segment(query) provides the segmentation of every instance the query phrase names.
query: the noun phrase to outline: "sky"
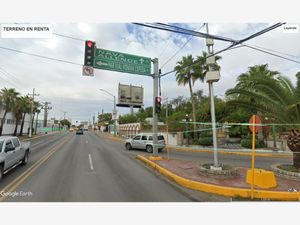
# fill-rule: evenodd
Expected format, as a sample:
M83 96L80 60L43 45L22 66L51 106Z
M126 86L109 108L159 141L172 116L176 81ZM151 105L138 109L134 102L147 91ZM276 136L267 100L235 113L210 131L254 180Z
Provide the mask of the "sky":
M48 115L57 119L62 119L66 111L66 118L71 118L73 122L82 120L91 121L93 116L102 112L111 112L113 108L113 97L98 89L103 89L117 96L118 84L130 84L144 87L144 103L145 107L152 105L152 77L101 70L95 70L95 77L82 76L82 67L84 56L84 40L94 40L98 48L100 48L158 59L162 74L173 70L179 60L184 56L192 54L195 58L207 49L205 45L205 39L176 33L149 28L130 23L57 23L52 25L55 33L76 38L76 40L60 36L54 35L52 39L0 39L0 46L40 55L73 62L81 65L71 64L39 58L6 50L0 48L0 87L14 88L23 95L30 93L34 87L39 96L35 98L42 102L47 101L51 102L52 109ZM261 64L268 64L270 70L276 70L291 79L295 85L295 75L300 69L298 63L292 62L244 47L221 53L222 58L219 62L221 69L221 79L214 84L215 95L223 98L226 90L235 86L236 78L242 73L246 72L249 66ZM280 27L245 43L253 46L257 46L284 53L286 57L300 61L300 33L284 33ZM239 40L272 25L274 23L209 23L209 33ZM170 99L175 98L179 95L189 97L189 91L187 86L178 86L174 72L161 78L162 97ZM173 23L173 25L199 31L206 32L202 22L196 23ZM208 84L197 81L194 85L194 91L203 90L204 94L208 95ZM217 51L228 46L229 42L215 41L214 50ZM119 114L129 113L129 108L122 108L118 107ZM190 38L190 41L170 61L170 59Z

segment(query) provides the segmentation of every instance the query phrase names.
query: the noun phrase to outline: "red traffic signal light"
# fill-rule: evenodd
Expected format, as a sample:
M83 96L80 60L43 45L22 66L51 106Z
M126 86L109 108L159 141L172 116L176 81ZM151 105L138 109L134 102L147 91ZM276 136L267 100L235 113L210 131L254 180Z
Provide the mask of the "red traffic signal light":
M85 42L85 48L84 61L84 65L87 66L93 67L94 56L95 48L96 46L95 42L88 40L86 41Z
M93 45L93 42L91 41L87 41L87 45L90 49Z
M155 111L157 114L161 112L161 102L162 98L159 96L158 95L155 99Z

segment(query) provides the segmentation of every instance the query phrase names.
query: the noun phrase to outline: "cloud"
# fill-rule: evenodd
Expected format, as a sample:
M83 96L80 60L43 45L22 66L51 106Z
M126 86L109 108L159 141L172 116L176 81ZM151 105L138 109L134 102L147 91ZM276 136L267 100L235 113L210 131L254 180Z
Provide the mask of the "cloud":
M83 77L81 66L43 59L0 49L0 88L14 86L4 80L10 80L22 94L28 94L34 87L41 95L36 99L51 101L53 109L49 115L59 118L63 116L63 112L67 112L67 117L73 118L77 120L87 120L100 111L111 112L112 108L112 97L98 90L102 88L117 96L118 83L144 86L145 106L152 106L152 85L153 81L151 77L100 70L95 70L95 77ZM160 55L159 62L160 67L171 58L184 43L188 40L190 36L152 29L131 24L113 23L89 23L65 24L54 24L54 32L84 40L93 40L97 42L97 47L122 52L154 58ZM299 64L290 62L244 47L222 53L221 68L221 80L214 84L215 95L223 95L227 89L234 87L237 76L246 71L251 65L268 63L270 69L277 70L286 75L295 83L295 74L299 69ZM27 52L82 64L84 55L84 41L67 38L54 35L54 39L0 39L0 46L12 48ZM285 34L280 28L249 41L248 44L255 45L283 52L300 57L299 34ZM241 39L268 26L264 23L258 24L235 23L218 24L209 24L210 33L236 39ZM205 40L201 38L193 37L185 47L171 60L163 67L162 73L172 71L177 62L184 56L191 54L195 57L206 51ZM173 73L161 78L162 95L171 99L181 95L189 97L188 87L178 86ZM204 94L208 94L208 84L197 81L193 90L203 89ZM195 30L202 26L202 22L192 24L175 24L180 26ZM216 51L230 45L220 41L215 41L214 49ZM14 76L7 77L1 73L1 67ZM128 113L130 109L124 108L118 108L120 113Z

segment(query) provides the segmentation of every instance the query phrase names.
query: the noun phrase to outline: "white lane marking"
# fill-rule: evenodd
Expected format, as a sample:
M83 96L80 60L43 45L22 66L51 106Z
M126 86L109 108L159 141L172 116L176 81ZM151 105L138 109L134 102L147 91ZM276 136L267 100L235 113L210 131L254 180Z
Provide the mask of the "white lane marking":
M87 145L88 144L88 140L86 140Z
M93 166L91 154L89 154L89 158L90 168L93 172L94 168Z

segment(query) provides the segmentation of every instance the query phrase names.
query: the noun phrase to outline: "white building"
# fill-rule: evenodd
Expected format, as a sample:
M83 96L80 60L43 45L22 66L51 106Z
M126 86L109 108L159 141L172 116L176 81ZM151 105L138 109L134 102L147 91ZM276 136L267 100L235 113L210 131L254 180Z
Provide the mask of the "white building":
M16 120L13 113L9 112L6 115L5 121L3 127L2 135L11 135L14 133L16 122ZM30 125L30 115L28 114L26 114L24 124L23 131L23 135L28 134L28 130ZM39 120L36 125L36 119L33 124L33 128L34 130L37 124L37 131L38 133L41 132L42 126L42 121ZM0 104L0 121L2 120L4 113L3 107ZM17 134L19 134L21 126L21 122L23 121L19 121L18 127L17 130Z

